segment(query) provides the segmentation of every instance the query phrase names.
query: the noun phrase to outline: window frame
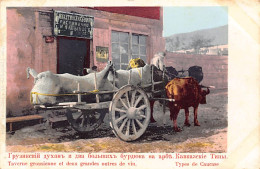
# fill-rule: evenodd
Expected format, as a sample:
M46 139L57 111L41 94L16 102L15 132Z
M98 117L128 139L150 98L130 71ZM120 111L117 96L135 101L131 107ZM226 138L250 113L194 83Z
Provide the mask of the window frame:
M129 62L133 57L134 56L137 56L142 59L146 62L147 62L148 58L148 38L149 38L148 34L142 33L137 33L129 31L125 31L113 29L110 30L111 36L110 35L111 43L111 58L113 62L113 53L117 53L115 52L113 52L113 44L118 44L119 48L119 58L120 62L119 65L119 69L122 69L122 65L127 66L128 66ZM122 64L122 54L120 49L120 45L123 44L128 44L128 54L127 52L128 58L128 63L124 63ZM124 43L120 42L120 33L127 33L128 35L128 43ZM116 42L112 40L113 32L118 33L118 41ZM138 54L133 54L133 44L136 45L138 45ZM138 44L134 44L133 41L133 36L137 36L138 38ZM140 41L141 43L140 37L145 37L145 44L141 44ZM143 54L141 54L141 47L145 47L145 55ZM145 56L145 60L143 59ZM134 58L138 58L136 57L134 57Z

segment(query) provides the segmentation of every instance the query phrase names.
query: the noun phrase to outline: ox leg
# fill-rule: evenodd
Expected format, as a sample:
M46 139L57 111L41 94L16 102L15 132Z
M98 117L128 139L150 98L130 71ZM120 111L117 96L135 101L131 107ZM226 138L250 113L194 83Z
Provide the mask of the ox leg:
M177 118L180 108L178 106L174 106L174 103L173 102L169 102L170 115L170 119L173 120L173 128L175 132L179 132L182 130L178 127L177 122Z
M184 125L190 127L189 118L189 109L187 108L185 108L185 120Z
M150 122L152 123L156 122L153 117L153 109L155 101L153 100L151 101L150 102L151 111L151 115Z
M197 118L198 108L198 106L194 107L194 126L200 126L200 125Z

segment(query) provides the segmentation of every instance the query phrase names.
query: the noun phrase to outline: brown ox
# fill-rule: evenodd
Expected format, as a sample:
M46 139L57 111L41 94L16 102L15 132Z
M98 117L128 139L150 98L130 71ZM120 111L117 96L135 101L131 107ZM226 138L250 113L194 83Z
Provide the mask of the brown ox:
M206 95L210 93L209 89L205 90L202 90L200 86L196 80L194 78L190 77L186 77L184 78L176 78L170 81L165 87L167 96L170 99L175 99L175 101L168 104L170 111L170 117L172 121L173 119L173 126L175 131L179 133L180 129L177 125L177 117L180 110L180 109L184 109L185 111L185 120L184 125L186 126L190 126L189 119L189 107L193 107L194 109L194 125L196 126L200 126L197 117L198 108L199 104L206 104Z

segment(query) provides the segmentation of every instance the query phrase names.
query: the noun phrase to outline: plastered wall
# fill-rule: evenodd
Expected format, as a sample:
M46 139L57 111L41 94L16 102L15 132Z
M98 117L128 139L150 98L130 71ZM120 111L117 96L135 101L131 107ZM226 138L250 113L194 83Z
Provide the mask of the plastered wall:
M45 43L45 36L52 36L52 10L57 10L67 12L74 12L94 16L95 19L93 39L90 44L90 66L97 65L100 71L107 64L105 63L97 62L95 58L96 54L96 46L109 47L109 58L111 61L111 31L113 30L144 34L148 36L147 49L148 63L156 52L163 51L165 47L164 41L162 37L162 19L163 19L161 10L160 20L143 18L112 13L90 9L78 8L7 8L7 88L7 109L6 116L17 116L36 113L35 111L30 103L30 91L34 84L32 76L29 80L26 77L26 68L30 67L36 70L38 73L49 70L55 73L57 72L57 41L55 37L53 43Z

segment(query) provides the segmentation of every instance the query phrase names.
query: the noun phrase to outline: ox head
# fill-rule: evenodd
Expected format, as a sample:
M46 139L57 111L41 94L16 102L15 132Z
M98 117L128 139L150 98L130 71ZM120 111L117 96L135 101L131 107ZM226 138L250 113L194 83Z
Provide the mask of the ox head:
M207 90L201 89L199 90L201 90L200 95L201 96L200 100L200 104L206 104L207 103L206 100L206 94L207 96L210 92L209 88L205 89Z

